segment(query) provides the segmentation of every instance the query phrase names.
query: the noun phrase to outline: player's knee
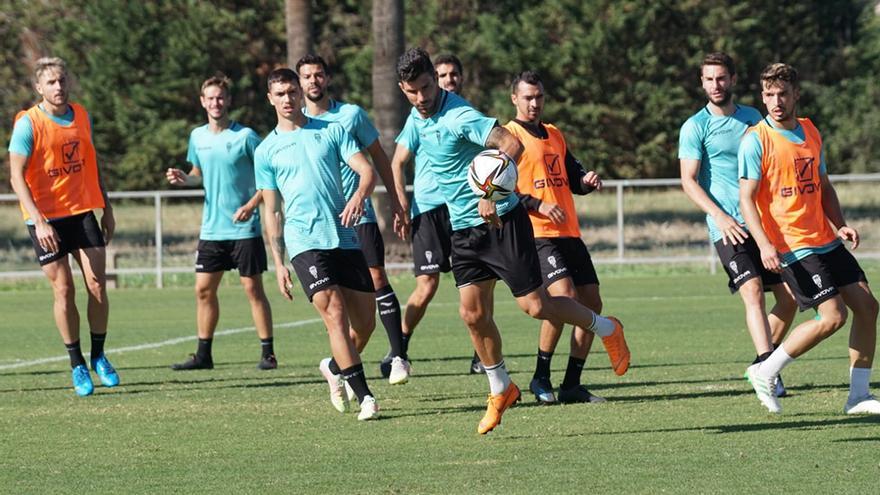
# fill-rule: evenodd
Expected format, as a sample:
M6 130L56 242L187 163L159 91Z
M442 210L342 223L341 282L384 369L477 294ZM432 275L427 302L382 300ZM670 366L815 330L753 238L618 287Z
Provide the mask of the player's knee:
M53 287L53 291L54 297L56 302L70 303L71 305L75 300L75 288L73 284L54 284Z
M597 297L589 297L585 298L581 301L583 305L590 309L597 314L601 314L603 309L603 303L600 297L596 296Z
M848 317L848 313L845 307L840 308L842 309L831 311L821 315L820 324L820 332L823 334L823 338L829 336L834 333L845 325Z
M245 293L248 299L252 302L262 301L266 297L262 286L255 284L249 284L244 287Z
M195 288L195 294L197 299L201 301L207 301L211 300L216 297L216 291L209 286L206 285L204 286L197 285Z
M876 320L878 316L878 310L880 310L880 305L875 297L869 293L864 296L860 300L852 309L853 312L858 314L864 318Z
M429 301L432 299L439 287L439 277L431 276L426 277L419 277L417 280L417 293L418 291L424 300Z
M552 311L552 304L541 299L537 298L530 298L522 305L522 309L531 317L537 319L551 319Z
M469 327L479 326L486 323L488 320L488 312L481 308L478 308L461 306L459 310L460 316L464 323Z

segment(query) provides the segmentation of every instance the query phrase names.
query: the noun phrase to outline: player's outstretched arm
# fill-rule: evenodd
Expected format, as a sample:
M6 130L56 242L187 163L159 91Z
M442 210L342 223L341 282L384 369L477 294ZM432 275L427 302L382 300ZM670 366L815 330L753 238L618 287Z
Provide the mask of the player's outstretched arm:
M847 226L836 192L827 175L825 174L820 174L820 183L822 190L822 205L825 215L837 230L838 236L843 240L851 242L851 249L855 250L859 246L860 240L858 231L851 227Z
M409 149L401 144L397 144L391 162L390 166L393 176L393 189L401 209L400 215L394 217L393 228L401 240L407 240L409 234L410 220L407 213L409 209L409 202L406 193L406 167L411 162L413 155Z
M373 167L362 152L352 154L347 163L351 169L360 176L358 188L352 195L340 216L342 225L349 227L354 225L364 215L364 204L366 199L373 191L375 184L375 171Z
M514 162L518 162L524 150L524 146L514 135L504 128L496 125L490 132L485 144L486 148L495 148L505 153L512 158Z
M202 175L200 169L197 167L193 167L188 175L179 168L168 168L165 173L166 179L171 184L177 186L198 186L202 184Z
M781 272L781 262L777 251L770 241L763 229L759 213L755 202L755 198L758 190L759 184L759 180L740 178L740 207L747 226L760 250L763 265L767 269L773 272L777 273Z
M680 159L681 182L683 190L693 203L706 213L712 217L719 231L722 235L722 241L725 245L729 243L734 245L743 243L748 236L747 232L739 225L737 221L722 210L707 194L703 187L698 183L697 178L700 168L700 161L695 159Z
M283 214L281 210L282 202L280 194L277 190L263 190L262 198L265 204L266 214L265 225L271 253L275 265L276 277L279 290L284 297L289 300L293 300L293 296L291 292L292 284L289 272L285 265L284 259L285 247L285 243L283 235Z
M38 242L41 248L48 252L57 252L60 244L60 237L55 229L46 220L36 204L25 178L28 157L14 152L9 152L11 186L23 208L34 222Z

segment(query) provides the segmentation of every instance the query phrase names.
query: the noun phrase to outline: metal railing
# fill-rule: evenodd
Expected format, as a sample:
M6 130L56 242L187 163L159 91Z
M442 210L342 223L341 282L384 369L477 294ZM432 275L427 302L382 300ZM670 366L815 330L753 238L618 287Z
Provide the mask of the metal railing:
M676 177L666 179L643 179L609 180L603 181L605 190L614 189L616 194L616 257L593 257L595 264L647 264L670 263L706 263L710 272L714 274L717 270L717 259L713 244L707 239L707 249L704 255L653 256L649 257L627 257L624 230L625 219L624 192L627 188L679 187L681 183ZM155 246L155 262L153 267L123 268L108 268L108 274L154 274L156 278L156 287L161 288L163 284L163 275L167 273L192 273L193 267L163 267L163 199L204 197L204 190L158 190L149 191L111 192L110 199L153 199L155 222L154 238ZM880 182L880 173L876 174L860 174L830 175L831 182ZM0 279L39 277L43 273L39 270L25 270L0 272ZM858 259L880 259L880 252L859 252ZM407 269L412 266L409 262L387 263L388 269ZM0 194L0 202L18 202L17 197L13 194ZM376 194L385 192L384 186L376 186Z

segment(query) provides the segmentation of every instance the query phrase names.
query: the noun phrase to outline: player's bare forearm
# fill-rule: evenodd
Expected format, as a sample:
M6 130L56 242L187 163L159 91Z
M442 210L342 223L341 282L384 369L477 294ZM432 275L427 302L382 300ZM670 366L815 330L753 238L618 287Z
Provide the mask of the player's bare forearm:
M505 153L512 158L514 162L518 162L524 149L522 143L511 133L506 129L500 126L495 126L490 132L485 144L486 148L495 148Z
M394 188L399 203L402 209L406 210L409 208L408 199L406 195L406 166L411 162L412 156L412 152L404 146L398 144L395 149L390 168L393 174Z
M747 179L740 179L740 206L743 216L743 218L750 233L760 247L770 245L769 239L764 231L762 226L759 212L755 203L755 197L757 193L758 185L758 181Z
M25 175L27 164L27 157L14 153L9 153L10 169L10 183L19 201L24 209L36 223L45 219L39 210L35 202L25 179Z
M680 160L681 178L682 189L691 201L704 212L714 217L723 212L718 206L707 194L697 181L697 176L699 172L700 163L698 160L686 159Z
M378 139L367 148L376 171L386 189L391 205L392 212L395 212L400 209L400 203L396 191L396 185L394 173L391 168L391 164Z
M820 183L822 190L822 207L825 215L832 224L838 229L846 225L846 222L835 189L826 175L822 175L820 179Z
M251 210L255 209L263 202L262 197L262 190L257 190L256 192L246 204Z

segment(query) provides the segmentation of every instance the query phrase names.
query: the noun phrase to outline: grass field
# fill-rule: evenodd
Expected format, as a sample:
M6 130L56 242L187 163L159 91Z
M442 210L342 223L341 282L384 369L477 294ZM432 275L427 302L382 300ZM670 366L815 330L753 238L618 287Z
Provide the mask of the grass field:
M844 330L789 367L784 373L791 397L783 399L784 414L772 417L760 405L742 375L753 356L738 297L728 295L721 275L604 276L602 288L607 311L625 321L634 364L622 379L613 375L601 347L590 355L584 375L592 390L610 401L599 405L537 406L531 394L504 415L504 424L485 438L474 433L485 406L486 379L466 374L471 349L457 314L457 296L450 279L444 279L436 301L410 345L416 374L408 385L393 387L378 379L376 363L388 346L381 326L365 352L371 384L382 409L383 419L365 424L333 410L316 364L328 351L325 335L313 309L301 297L291 305L270 291L276 322L276 348L281 368L267 373L255 370L259 348L245 300L234 283L222 288L220 329L229 330L214 341L214 371L172 372L167 366L194 350L194 305L191 288L113 290L109 356L121 373L122 385L115 389L97 388L93 397L79 398L71 391L68 366L51 317L51 294L46 290L0 291L0 440L0 493L665 493L875 493L880 473L880 418L843 416L848 367ZM505 339L506 360L514 380L525 390L534 365L538 324L520 313L503 285L497 297L496 316ZM554 383L561 381L568 346L561 346L554 361ZM413 287L409 276L393 280L403 300ZM867 276L878 281L880 271L872 267Z

